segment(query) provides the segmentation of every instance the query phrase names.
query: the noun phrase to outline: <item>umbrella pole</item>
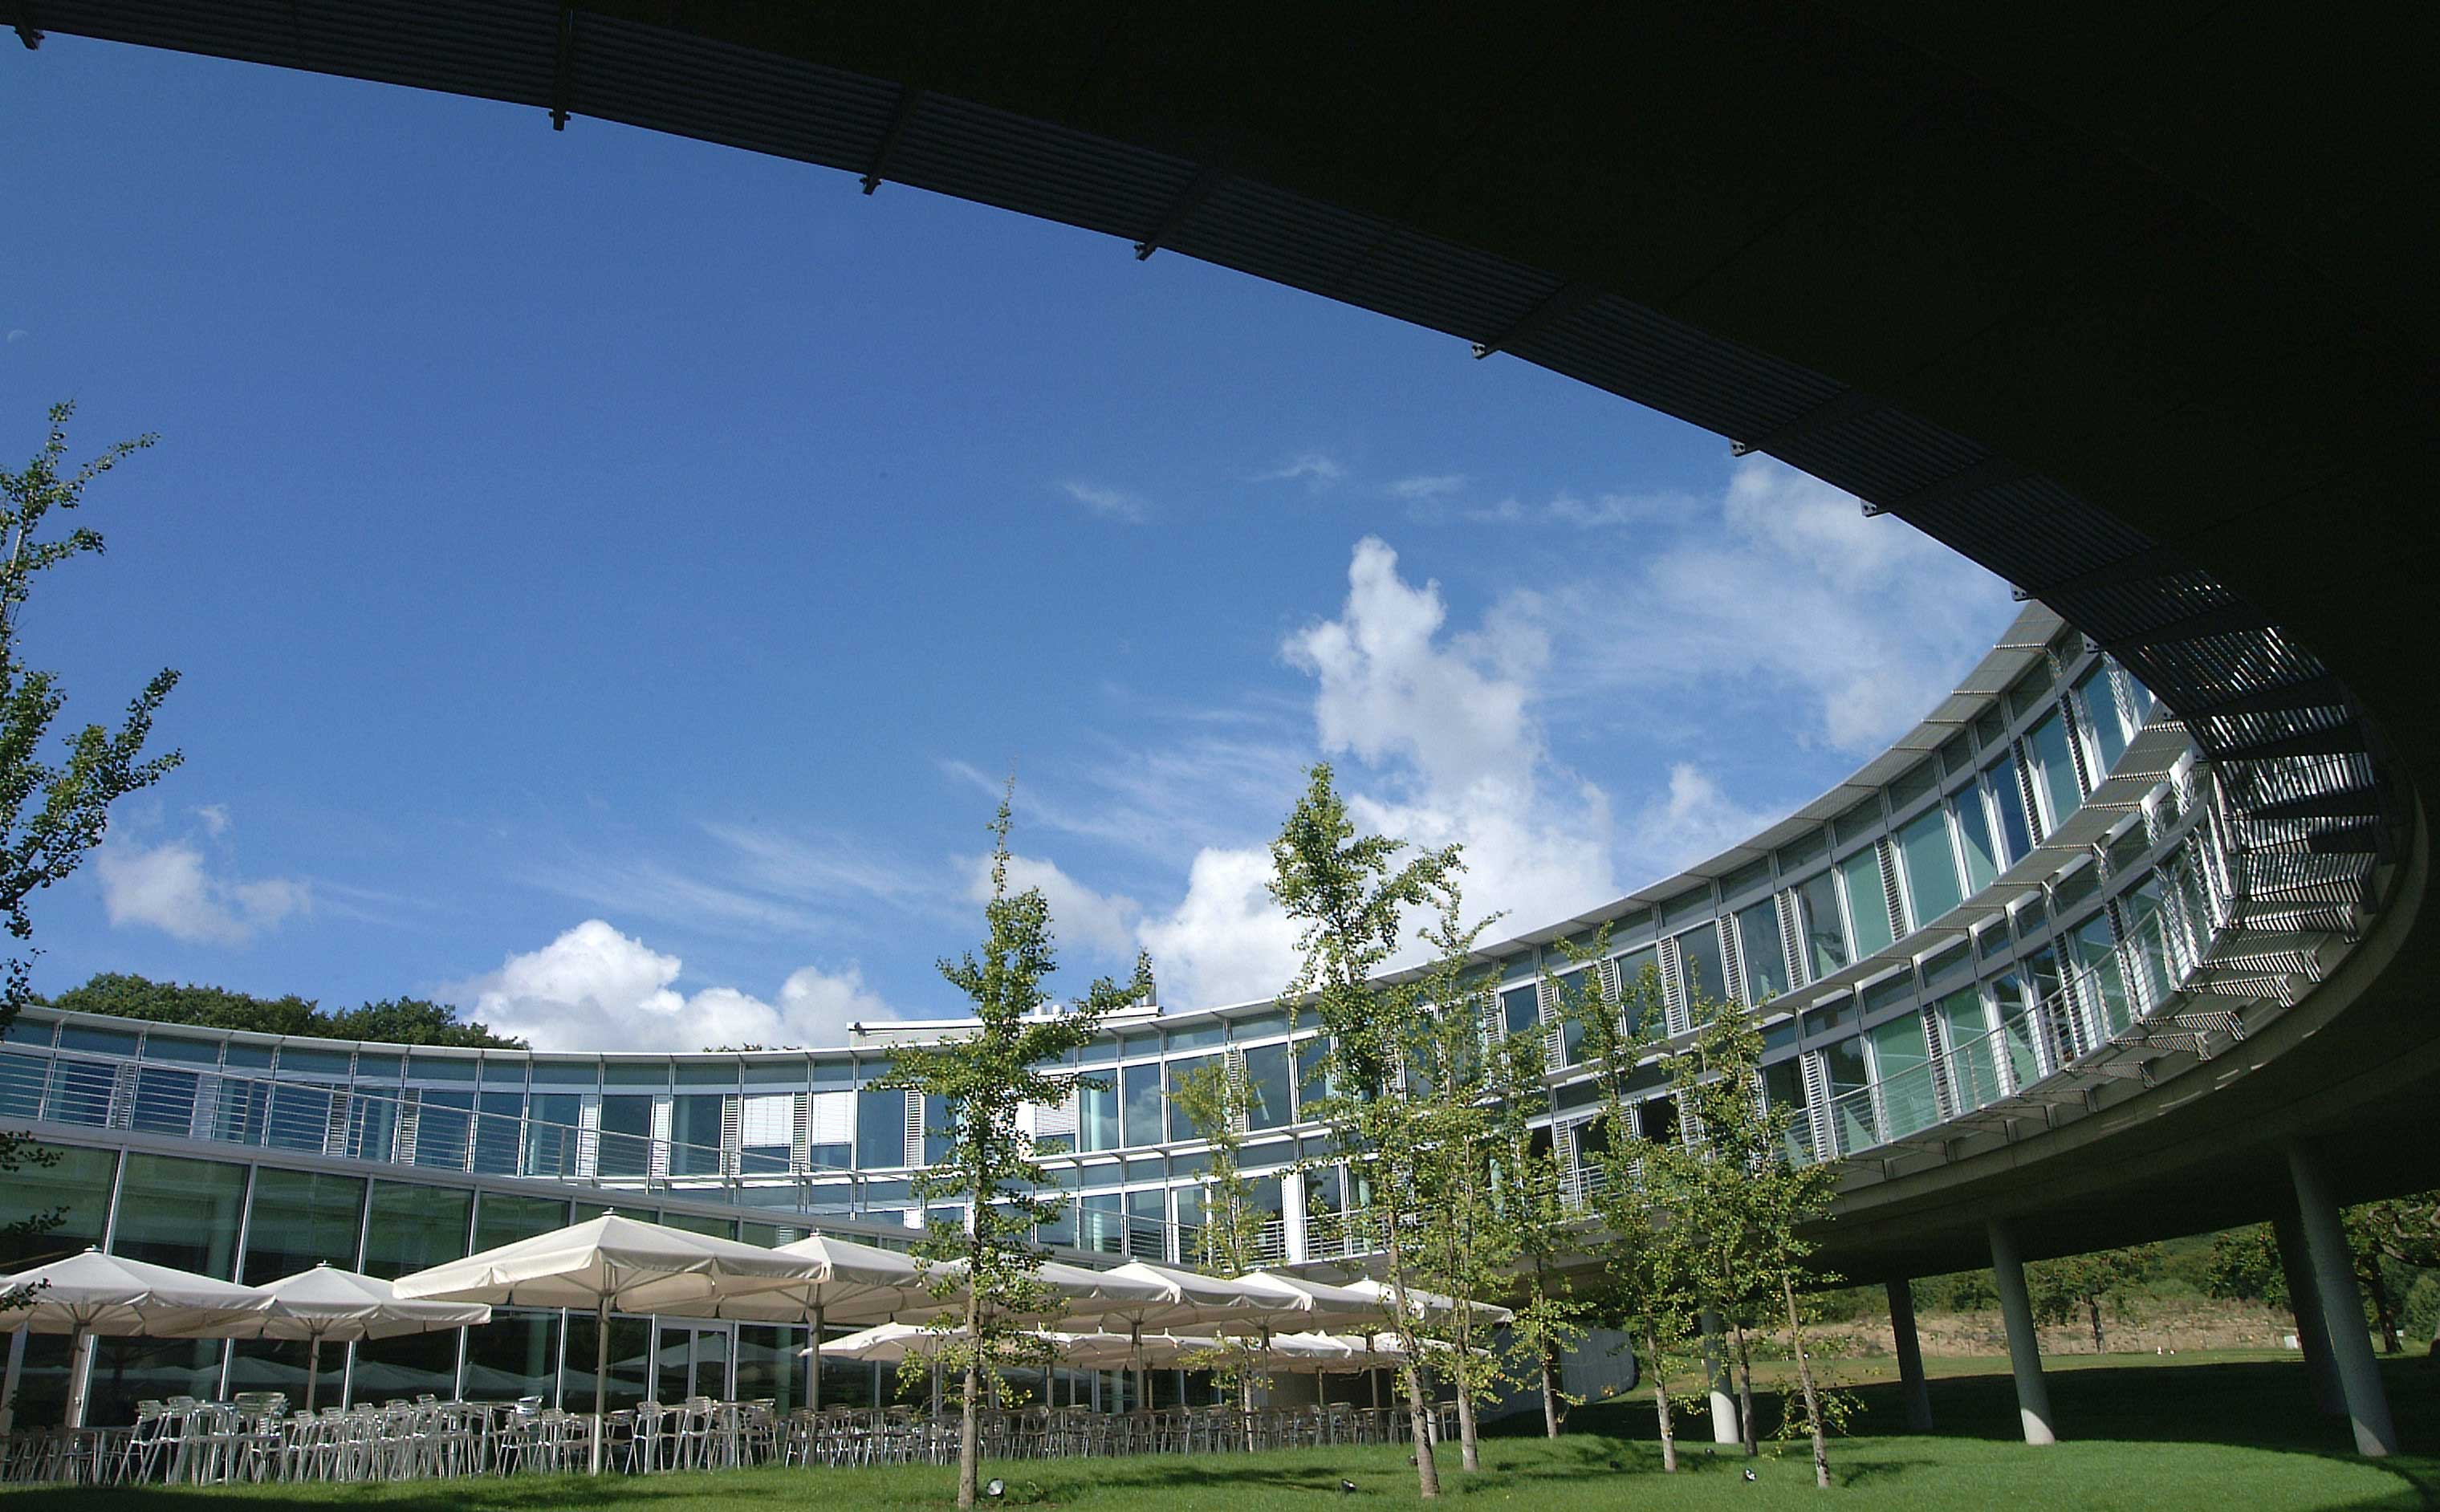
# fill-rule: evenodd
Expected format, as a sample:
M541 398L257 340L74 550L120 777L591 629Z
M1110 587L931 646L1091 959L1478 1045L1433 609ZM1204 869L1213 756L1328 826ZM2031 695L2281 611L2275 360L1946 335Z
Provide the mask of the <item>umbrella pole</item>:
M606 1381L608 1347L607 1334L610 1319L610 1304L608 1293L603 1293L599 1303L597 1318L597 1352L590 1472L598 1477L603 1467Z
M821 1409L821 1346L823 1334L825 1307L817 1305L812 1309L810 1355L811 1363L810 1406L812 1411L818 1413Z
M1141 1411L1149 1407L1148 1374L1144 1366L1140 1335L1140 1320L1134 1320L1130 1323L1131 1349L1138 1394L1137 1410Z
M321 1334L317 1332L310 1337L308 1368L303 1397L303 1412L309 1417L314 1411L318 1371L318 1359L322 1340Z
M27 1334L27 1328L19 1327L10 1333L4 1377L0 1377L0 1437L13 1431L13 1414Z
M69 1354L68 1399L64 1425L71 1429L82 1428L85 1415L85 1398L90 1380L89 1334L81 1322L72 1331Z
M1381 1386L1377 1364L1374 1363L1375 1348L1373 1337L1369 1331L1366 1337L1366 1349L1368 1359L1367 1376L1371 1385L1372 1404L1372 1410L1377 1413L1381 1407Z

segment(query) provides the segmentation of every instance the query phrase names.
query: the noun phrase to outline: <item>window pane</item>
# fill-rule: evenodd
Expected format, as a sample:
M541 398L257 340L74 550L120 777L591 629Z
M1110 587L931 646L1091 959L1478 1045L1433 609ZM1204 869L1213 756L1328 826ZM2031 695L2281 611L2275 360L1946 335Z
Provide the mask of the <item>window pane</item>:
M1796 889L1807 969L1815 981L1843 968L1850 960L1836 894L1834 874L1826 870L1806 879Z
M1856 938L1856 954L1859 960L1888 947L1894 940L1876 849L1867 848L1837 865Z
M1284 1126L1294 1119L1291 1090L1292 1071L1288 1047L1284 1042L1249 1048L1245 1053L1247 1084L1249 1096L1248 1125L1255 1130Z
M527 1175L565 1179L574 1177L582 1114L582 1096L571 1093L538 1093L533 1096L525 1133L524 1169Z
M805 1377L804 1362L796 1355L805 1342L802 1328L742 1325L738 1331L735 1396L742 1401L770 1401L776 1413L785 1414L800 1404ZM584 1363L589 1377L592 1362L589 1356ZM581 1405L590 1411L589 1394ZM572 1411L581 1404L571 1401Z
M162 1340L147 1338L98 1338L90 1372L86 1421L90 1424L124 1424L134 1420L137 1401L188 1395L207 1400L218 1396L221 1365L227 1345L221 1340ZM337 1352L326 1349L326 1360Z
M1767 899L1739 912L1736 917L1747 998L1756 1004L1790 989L1775 904Z
M464 1256L472 1204L471 1192L387 1181L374 1182L368 1222L364 1271L386 1280Z
M1120 1145L1117 1081L1116 1071L1104 1071L1097 1077L1103 1085L1097 1087L1087 1085L1079 1087L1079 1128L1081 1148L1086 1151L1115 1150Z
M482 1195L477 1205L472 1250L478 1252L550 1232L568 1225L568 1204L564 1200L487 1192Z
M2075 929L2073 936L2074 955L2080 977L2079 999L2088 1017L2099 1025L2099 1035L2113 1035L2128 1028L2133 1020L2129 1002L2106 909L2093 915Z
M1124 1098L1122 1132L1123 1143L1133 1146L1156 1144L1163 1140L1161 1069L1157 1063L1124 1066L1121 1071Z
M1539 1002L1537 985L1529 983L1506 989L1499 994L1503 1033L1512 1035L1539 1026Z
M342 1269L355 1269L367 1185L363 1179L321 1173L296 1172L265 1167L257 1172L250 1202L243 1267L239 1279L248 1285L260 1285L306 1270L324 1261ZM326 1351L324 1366L334 1369L339 1359L335 1351Z
M115 1064L63 1057L52 1062L45 1115L52 1121L98 1127L106 1125L116 1078Z
M480 1401L512 1401L521 1396L541 1395L546 1406L556 1405L559 1313L496 1310L490 1323L466 1330L465 1399Z
M1861 1038L1852 1037L1832 1042L1821 1052L1829 1085L1834 1128L1841 1153L1878 1143L1877 1120L1871 1104L1868 1071Z
M0 1181L0 1274L68 1257L101 1243L117 1157L114 1151L54 1146L57 1161L48 1165L22 1164ZM58 1211L63 1221L44 1233L27 1232L17 1225ZM20 1423L45 1421L38 1416Z
M1961 1108L1977 1108L1995 1101L2002 1092L1998 1069L1998 1047L1989 1034L1989 1016L1979 988L1968 987L1947 995L1938 1005L1952 1086Z
M463 1170L466 1164L474 1097L473 1092L425 1089L422 1092L414 1143L414 1164Z
M604 1411L630 1410L645 1398L651 1322L648 1318L613 1315L609 1325L608 1387L604 1399ZM564 1400L568 1411L589 1413L594 1405L595 1368L599 1351L596 1313L572 1309L565 1316L567 1341L564 1359Z
M482 1174L516 1175L524 1101L523 1092L482 1092L474 1141L473 1169Z
M2026 747L2036 766L2045 815L2045 834L2055 830L2079 809L2082 798L2069 747L2066 728L2060 714L2054 711L2027 731Z
M1877 1083L1888 1124L1886 1138L1898 1138L1937 1123L1938 1111L1923 1023L1918 1016L1911 1014L1870 1030Z
M350 1403L378 1404L392 1399L408 1399L425 1393L446 1400L457 1395L457 1359L463 1329L451 1329L430 1334L412 1334L361 1341L354 1348L354 1366L349 1386Z
M2032 852L2034 841L2018 779L2018 765L2013 755L2007 755L1985 770L1989 790L1997 805L2005 847L2002 865L2024 859Z
M1700 1021L1711 1016L1697 1012L1698 1004L1722 1000L1728 996L1728 985L1717 926L1709 924L1678 936L1680 971L1680 986L1691 1021Z
M2127 745L2127 733L2121 719L2106 666L2098 663L2076 685L2085 728L2090 735L2096 777L2114 770Z
M856 1092L857 1126L857 1165L867 1169L903 1167L906 1163L906 1095L903 1090L864 1089Z
M1964 900L1948 833L1946 813L1936 805L1900 830L1899 844L1918 927L1943 916Z
M347 1150L354 1159L387 1162L395 1157L395 1143L398 1119L398 1104L393 1098L353 1095L350 1101Z
M122 1178L111 1253L232 1281L236 1276L237 1237L244 1198L246 1173L244 1166L130 1152Z
M1219 1056L1209 1054L1173 1059L1167 1063L1166 1085L1167 1092L1174 1095L1187 1076L1196 1071L1218 1064ZM1180 1109L1173 1119L1169 1139L1185 1140L1198 1137L1190 1121ZM1161 1137L1156 1132L1151 1140L1139 1143L1156 1143Z
M720 1094L681 1094L673 1099L671 1174L682 1176L716 1176L720 1174L724 1111L727 1098Z
M1994 847L1982 797L1978 789L1969 785L1958 794L1954 805L1962 842L1968 892L1978 891L1994 880L2002 865Z

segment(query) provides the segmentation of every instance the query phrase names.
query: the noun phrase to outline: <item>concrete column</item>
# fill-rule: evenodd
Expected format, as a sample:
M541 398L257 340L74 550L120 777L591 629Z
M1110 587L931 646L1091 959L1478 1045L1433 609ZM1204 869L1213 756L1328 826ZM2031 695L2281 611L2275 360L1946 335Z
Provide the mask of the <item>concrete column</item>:
M2055 1443L2054 1421L2041 1364L2038 1342L2019 1251L2010 1223L1995 1217L1987 1225L1994 1272L2007 1335L2025 1440L2031 1446Z
M1283 1216L1285 1259L1290 1266L1307 1261L1307 1219L1303 1174L1289 1171L1282 1177Z
M1709 1400L1715 1444L1742 1446L1741 1425L1729 1367L1724 1326L1718 1313L1706 1309L1700 1315L1704 1357L1709 1388Z
M1898 1278L1885 1284L1908 1429L1912 1433L1931 1432L1933 1424L1918 1336L1910 1281Z
M2290 1144L2287 1153L2297 1195L2301 1222L2335 1366L2359 1454L2379 1458L2396 1452L2398 1443L2384 1388L2362 1318L2363 1305L2339 1208L2318 1157L2301 1144Z
M2328 1416L2345 1416L2347 1405L2331 1359L2328 1333L2300 1217L2292 1209L2274 1217L2272 1225L2309 1386L2318 1409Z

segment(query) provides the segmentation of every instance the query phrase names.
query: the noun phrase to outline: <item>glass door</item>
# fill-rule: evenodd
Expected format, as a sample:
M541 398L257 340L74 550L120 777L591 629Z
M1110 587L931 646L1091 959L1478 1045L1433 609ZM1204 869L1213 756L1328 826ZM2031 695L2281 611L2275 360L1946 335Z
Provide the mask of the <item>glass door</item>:
M727 1401L731 1395L730 1366L733 1356L731 1326L724 1324L698 1325L663 1320L658 1329L655 1374L655 1398L666 1405L674 1405L695 1395Z

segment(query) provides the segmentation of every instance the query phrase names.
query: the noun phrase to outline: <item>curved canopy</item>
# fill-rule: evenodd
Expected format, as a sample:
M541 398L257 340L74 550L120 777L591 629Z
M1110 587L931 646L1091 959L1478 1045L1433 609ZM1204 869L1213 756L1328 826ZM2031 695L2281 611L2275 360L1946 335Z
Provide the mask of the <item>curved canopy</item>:
M0 1314L0 1328L47 1334L166 1335L173 1330L186 1337L227 1337L246 1334L273 1306L274 1299L265 1290L92 1250L0 1280L0 1290L38 1287L25 1306Z
M549 1307L607 1308L639 1311L675 1310L727 1295L743 1295L816 1279L817 1263L808 1258L607 1214L594 1219L409 1274L395 1283L398 1296Z

